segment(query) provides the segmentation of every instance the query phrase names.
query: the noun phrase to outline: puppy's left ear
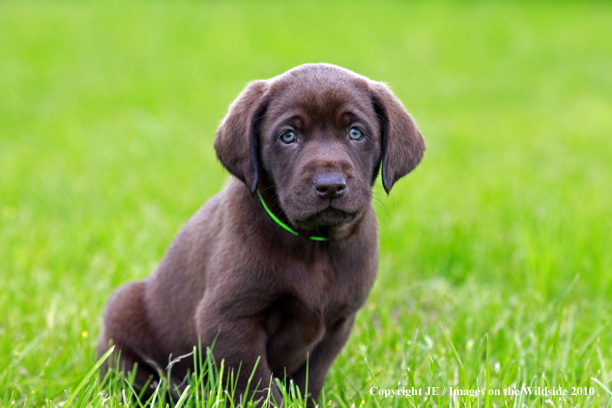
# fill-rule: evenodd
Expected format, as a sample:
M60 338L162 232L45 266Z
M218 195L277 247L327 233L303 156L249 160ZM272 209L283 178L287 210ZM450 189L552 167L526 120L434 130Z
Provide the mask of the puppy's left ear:
M265 113L267 102L265 95L268 88L267 81L261 80L250 83L246 88L231 105L227 114L217 131L214 143L218 158L226 169L233 175L245 183L252 196L257 189L259 178L259 125Z
M374 107L380 121L382 133L382 180L385 191L388 195L396 181L410 172L418 165L422 158L425 150L425 142L415 122L399 100L389 89L385 84L371 81L370 85Z

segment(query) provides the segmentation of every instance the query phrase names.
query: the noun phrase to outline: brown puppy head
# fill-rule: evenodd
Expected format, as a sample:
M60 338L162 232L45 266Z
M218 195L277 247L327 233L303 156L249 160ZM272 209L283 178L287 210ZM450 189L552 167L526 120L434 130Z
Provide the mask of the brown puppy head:
M296 228L305 232L334 230L344 228L360 217L370 203L373 185L382 163L382 183L388 194L394 183L415 168L423 156L425 143L414 121L399 101L384 84L372 81L343 68L327 64L305 64L272 79L252 82L230 107L229 112L218 129L215 141L215 148L220 161L231 173L245 183L252 195L258 188L274 194L287 221Z

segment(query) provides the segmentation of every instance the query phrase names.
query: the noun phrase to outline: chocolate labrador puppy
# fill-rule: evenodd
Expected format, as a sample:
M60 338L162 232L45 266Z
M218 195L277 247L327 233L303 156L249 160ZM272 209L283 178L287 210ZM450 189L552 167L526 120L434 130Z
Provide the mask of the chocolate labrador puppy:
M395 182L415 168L423 156L425 143L414 121L387 86L330 64L304 64L274 78L251 82L231 106L217 132L214 144L219 160L234 177L187 222L169 248L156 271L144 281L127 284L114 293L105 310L98 351L105 352L111 340L120 352L119 369L130 370L137 363L136 383L141 385L164 370L171 358L190 353L200 340L205 347L214 343L213 356L238 374L236 398L243 398L249 376L254 373L251 389L260 393L269 386L271 377L289 377L301 390L316 399L324 383L325 376L350 334L358 309L364 304L375 278L378 264L377 220L371 202L373 184L382 168L382 184L388 194ZM171 380L177 388L193 369L192 357L178 361L171 369ZM277 403L282 403L279 389L273 384L269 389Z

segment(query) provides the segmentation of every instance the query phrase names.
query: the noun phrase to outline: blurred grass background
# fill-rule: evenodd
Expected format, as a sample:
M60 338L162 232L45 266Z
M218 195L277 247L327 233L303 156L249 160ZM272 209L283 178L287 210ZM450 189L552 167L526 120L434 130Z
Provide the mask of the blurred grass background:
M349 342L329 374L322 403L402 406L407 403L370 396L369 389L378 381L383 387L420 386L482 387L489 375L489 388L528 384L596 387L597 395L552 402L577 406L610 406L612 338L610 326L612 281L612 4L605 2L492 2L306 1L129 1L3 1L0 11L0 404L54 405L61 402L95 361L94 350L103 306L113 290L127 281L142 279L152 271L180 227L199 206L221 189L229 176L216 159L211 142L228 106L249 80L272 77L304 62L330 62L389 84L416 119L428 143L425 159L415 172L397 184L388 199L378 184L376 205L380 223L381 255L379 278ZM484 400L444 398L430 401L411 399L413 405L486 404ZM491 400L497 406L540 406L544 400L500 397Z

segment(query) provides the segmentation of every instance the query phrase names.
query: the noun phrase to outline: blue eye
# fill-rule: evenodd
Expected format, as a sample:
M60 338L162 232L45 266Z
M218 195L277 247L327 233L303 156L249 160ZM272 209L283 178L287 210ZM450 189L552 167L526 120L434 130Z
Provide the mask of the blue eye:
M296 141L297 137L294 131L287 131L287 132L282 133L280 137L283 142L287 144L290 144Z
M363 132L358 129L354 127L351 127L349 131L349 135L350 139L358 141L362 139L364 135L363 136Z

